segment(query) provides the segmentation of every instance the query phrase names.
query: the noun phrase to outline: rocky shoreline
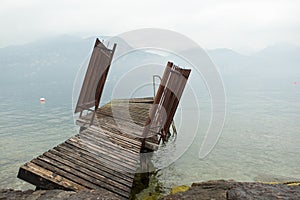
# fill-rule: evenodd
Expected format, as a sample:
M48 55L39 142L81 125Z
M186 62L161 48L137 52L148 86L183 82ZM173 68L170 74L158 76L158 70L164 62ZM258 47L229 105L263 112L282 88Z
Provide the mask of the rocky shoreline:
M1 189L0 192L0 200L66 200L70 199L75 200L81 200L86 199L90 200L109 199L115 200L119 199L118 196L112 193L103 191L99 191L87 190L76 192L72 191L56 190L28 190L24 191L9 189Z
M300 200L300 183L288 184L268 184L256 182L242 182L218 180L216 181L210 181L194 183L190 187L184 186L174 188L170 195L162 197L159 199L168 200L186 199L191 200L209 200L213 199L218 200L242 200L246 199L265 200L275 200L279 199L290 200ZM82 191L78 192L58 190L39 190L35 191L31 190L22 191L10 189L0 189L0 200L9 199L46 200L86 199L94 200L99 199L118 199L118 197L112 193L103 191ZM157 197L148 196L147 199L157 199Z
M240 182L219 180L217 181L210 181L197 183L193 183L191 187L187 191L178 193L163 198L161 199L168 200L186 199L209 200L213 199L218 200L275 200L279 199L290 200L300 200L300 188L299 183L291 184L290 185L284 184L268 184L256 182Z

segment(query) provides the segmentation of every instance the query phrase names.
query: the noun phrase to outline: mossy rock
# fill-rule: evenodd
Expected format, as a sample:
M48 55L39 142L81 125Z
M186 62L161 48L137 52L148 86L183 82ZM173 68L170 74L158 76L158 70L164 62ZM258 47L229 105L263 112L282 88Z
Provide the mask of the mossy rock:
M287 184L289 186L300 186L300 182L286 182L288 183L284 183Z
M272 185L283 184L279 182L257 182L260 183Z
M153 194L148 194L148 196L144 196L143 195L142 200L158 200L161 196L162 198L162 195L157 193Z
M267 184L275 185L280 184L285 184L289 186L300 186L300 182L262 182L260 183Z
M177 186L172 188L170 192L171 195L178 193L187 191L190 187L185 185L181 185L183 186Z

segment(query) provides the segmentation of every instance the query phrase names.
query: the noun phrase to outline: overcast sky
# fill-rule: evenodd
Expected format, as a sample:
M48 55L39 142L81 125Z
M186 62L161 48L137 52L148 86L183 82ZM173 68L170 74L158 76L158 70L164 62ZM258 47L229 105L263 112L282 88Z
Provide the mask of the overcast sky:
M0 0L0 16L1 30L0 47L28 42L40 39L63 34L79 35L85 37L96 35L115 35L127 31L140 28L164 28L182 33L199 43L203 47L209 49L227 47L244 53L255 51L270 45L280 43L288 43L300 45L300 0L250 0L246 1L240 0L173 0L169 1L159 0L144 1L140 0L108 0L104 1L100 0L53 0L49 1L41 0Z

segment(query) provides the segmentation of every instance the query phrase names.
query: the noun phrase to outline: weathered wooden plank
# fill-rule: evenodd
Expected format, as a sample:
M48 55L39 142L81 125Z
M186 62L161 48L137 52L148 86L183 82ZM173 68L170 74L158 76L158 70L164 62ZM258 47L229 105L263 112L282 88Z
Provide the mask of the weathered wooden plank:
M125 179L131 180L134 176L136 174L134 174L135 172L132 173L126 172L122 166L116 165L112 167L111 166L111 162L108 160L102 158L90 152L85 150L86 149L81 149L69 144L65 143L63 144L65 145L59 146L70 151L72 151L77 153L81 155L86 159L90 160L89 161L93 160L96 164L98 166L105 169L105 170L109 170L109 172L113 173L122 177Z
M149 110L151 108L151 104L147 103L142 103L137 100L138 103L133 103L129 101L124 101L114 100L107 104L106 104L97 110L96 116L96 120L97 118L101 118L101 114L107 115L117 119L121 119L126 121L133 120L133 122L138 124L143 127L148 116ZM84 116L82 116L80 120L79 119L77 123L83 123L82 119L84 119L88 122L91 119L92 115L91 113ZM113 116L112 111L112 107L115 112ZM128 113L129 115L131 117L128 117ZM94 122L97 123L97 121Z
M111 107L107 108L102 108L97 111L96 115L99 117L102 115L106 115L114 118L115 119L119 119L132 122L141 126L144 126L145 124L145 120L147 119L147 115L151 106L147 106L147 108L141 106L137 107L129 106L130 107L119 105L112 105L113 107L113 111Z
M135 139L133 140L138 140L142 137L141 130L143 130L143 126L141 125L136 124L131 121L127 121L119 119L116 123L117 118L116 120L112 117L106 115L100 114L102 115L96 115L95 119L94 120L94 126L111 131L111 132L115 132L115 134L124 135L128 138ZM77 119L77 124L84 127L88 128L89 124L88 123L90 119L86 119L82 118L78 120ZM129 131L127 129L130 127ZM135 129L132 128L135 127Z
M107 76L110 66L114 52L116 48L116 44L114 45L113 50L107 48L97 39L95 43L94 47L85 76L83 83L78 100L75 110L75 113L79 112L83 110L91 108L93 105L97 109L99 102ZM101 48L95 48L99 46Z
M84 187L76 183L71 180L54 173L54 172L48 170L33 163L29 162L27 163L21 167L19 172L18 177L31 183L41 188L56 189L62 189L62 188L76 191L85 189Z
M73 137L66 142L68 143L90 152L99 157L100 158L107 160L106 164L107 164L113 168L119 169L115 166L122 166L121 170L122 170L134 173L136 169L134 165L128 164L123 161L121 161L112 156L100 151L92 145L88 145L83 143L79 141L73 140Z
M184 88L187 80L191 71L190 69L182 69L170 62L168 62L163 75L161 82L154 100L153 104L158 104L158 107L153 107L150 112L149 117L147 120L146 124L145 128L143 132L144 137L146 137L149 131L150 127L160 127L155 131L161 134L161 138L165 141L166 140L166 136L168 132L176 110Z
M95 154L95 152L91 151L88 149L82 148L76 144L72 142L67 142L69 143L64 143L63 147L66 148L67 148L71 151L75 151L81 155L88 159L93 159L97 164L97 165L111 169L115 173L120 173L123 177L123 175L130 178L134 177L135 171L131 169L131 170L128 171L128 169L124 169L124 167L113 162L111 160L104 157L99 156L99 154Z
M119 149L123 149L127 152L134 155L139 154L135 151L138 151L140 148L141 143L138 145L134 144L125 140L128 138L126 138L122 140L121 139L117 137L113 137L113 135L110 135L106 134L107 130L99 129L94 129L88 128L80 133L79 136L81 135L85 135L89 136L94 137L98 140L100 140L113 145L109 147L114 147ZM124 145L119 145L119 143L123 144Z
M151 109L151 104L137 103L126 103L128 104L116 102L114 104L113 102L103 106L97 110L97 113L100 114L105 114L119 118L120 116L118 115L112 115L115 113L121 114L121 116L123 116L126 114L128 115L128 114L134 117L135 115L139 116L143 118L147 117L147 115L145 116L149 111L150 107ZM129 120L126 118L124 118L124 120Z
M134 154L139 154L140 152L140 147L141 145L138 146L134 144L121 139L117 137L114 137L110 135L103 133L106 131L102 130L94 130L88 129L90 130L83 131L79 134L89 134L95 136L93 137L98 137L100 138L105 137L109 139L109 140L115 144L120 146L124 148L128 152Z
M55 147L54 150L58 151L55 153L59 154L58 156L69 161L73 163L81 166L89 170L98 174L100 174L107 178L114 180L124 185L131 185L131 180L127 180L106 172L107 171L102 168L100 170L99 167L95 164L91 162L88 163L83 160L82 157L78 156L75 154L71 152L65 151L65 149L59 147Z
M140 149L141 143L141 139L139 137L133 136L130 132L128 135L129 130L125 130L125 129L120 130L120 127L116 126L118 125L113 125L108 122L106 122L110 125L107 126L101 125L100 124L99 129L104 130L102 131L106 133L108 132L116 134L114 135L119 135L123 137L125 142L127 137L128 138L127 140L128 142L135 141L139 143L137 147L139 147ZM136 130L131 130L129 131L133 132Z
M144 146L146 148L154 151L158 150L159 145L156 143L150 142L146 140Z
M121 123L117 125L116 124L112 124L111 119L108 118L102 119L104 121L99 124L95 124L93 127L99 126L96 128L109 132L114 133L114 135L119 135L125 137L123 138L129 138L138 142L141 143L142 139L142 138L141 134L138 135L136 134L141 132L141 131L136 129L132 129L132 125L128 123L129 124L124 125L124 122L123 125ZM158 144L157 146L158 140L155 133L155 138L149 137L146 139L147 147L148 147L153 150L157 150L158 148ZM140 146L139 144L139 150L140 148L141 144ZM124 140L125 141L127 139L124 139Z
M132 139L139 140L142 138L142 134L141 131L143 130L143 126L140 126L129 121L119 120L118 119L117 123L114 121L116 120L111 117L104 117L97 120L98 123L95 123L95 126L101 127L102 129L111 130L112 132L116 132L117 130L117 133Z
M102 153L112 155L112 157L116 158L121 161L124 162L132 164L134 166L136 166L137 160L139 159L139 155L135 155L135 157L131 156L133 157L128 158L129 156L129 154L121 149L116 147L113 150L111 147L109 148L105 146L103 146L101 142L93 140L93 138L89 136L82 135L74 137L74 139L78 139L82 141L82 142L86 142L91 146L96 148L102 152Z
M49 152L45 152L43 155L49 159L51 159L51 162L59 166L64 165L64 168L68 168L72 169L68 172L76 174L77 177L84 179L94 184L95 185L121 195L122 196L127 193L130 193L131 189L112 180L108 179L106 179L101 175L88 170L79 165L73 163L67 160L63 159L56 154L57 150L50 150ZM127 196L126 194L125 197Z
M86 140L90 140L92 144L94 144L108 153L109 153L119 156L117 155L121 155L123 158L125 160L132 163L136 163L136 161L139 157L139 155L132 152L129 152L123 148L120 148L120 146L116 145L113 143L109 141L102 139L102 138L100 139L90 134L84 133L77 136L77 138L86 139Z
M110 168L107 168L107 166L103 165L101 161L96 160L84 154L77 151L72 150L74 149L70 149L65 145L60 145L54 148L54 149L61 152L65 154L65 156L69 157L68 159L72 160L75 159L86 164L90 165L95 168L99 171L103 172L103 175L106 176L115 176L117 181L117 179L121 179L127 182L127 185L131 183L132 185L132 181L133 177L131 173L128 177L126 173L121 173Z
M73 159L75 158L68 156L67 155L65 151L63 152L56 149L52 149L54 150L50 150L48 156L50 156L50 154L58 156L60 160L58 161L64 161L65 164L75 168L77 170L87 174L94 177L101 181L106 182L111 185L113 186L120 187L118 188L123 189L128 186L127 191L132 185L132 183L123 180L110 175L92 166L81 161L77 158Z
M31 163L33 163L41 168L45 169L50 171L56 175L72 180L75 183L86 189L99 189L100 187L87 180L77 176L76 171L75 171L71 168L67 166L62 163L58 163L55 161L44 156L40 156L37 158L32 160Z
M135 167L136 165L136 161L138 158L138 156L137 155L137 159L132 159L131 160L126 158L122 155L120 154L123 154L122 149L119 149L118 153L113 152L106 149L96 144L98 143L89 139L86 139L81 136L81 139L78 135L77 137L73 137L68 140L70 140L74 142L76 142L81 145L85 145L85 146L93 149L97 151L97 152L112 158L120 162L125 162L128 166ZM117 148L116 150L118 150Z
M86 135L92 137L98 141L103 141L110 145L109 147L116 147L116 148L124 150L124 152L128 153L130 156L131 157L136 157L137 154L139 154L140 147L137 146L129 143L129 144L124 142L124 140L120 140L116 138L113 138L108 135L102 133L102 131L92 131L88 129L88 130L81 132L80 135Z
M60 185L56 184L51 181L50 181L47 179L43 178L35 173L34 173L28 169L24 169L23 165L21 168L20 166L17 177L30 183L36 186L37 188L42 189L52 190L57 189L68 190L72 190L67 188L66 188Z
M131 155L131 158L126 157L124 151L122 151L122 149L105 148L105 147L98 145L97 146L97 142L92 141L87 141L83 138L81 138L81 140L85 140L87 142L89 142L90 145L95 145L95 147L103 153L105 154L109 154L113 157L122 162L126 162L129 166L129 163L132 167L136 167L137 161L139 159L139 155ZM82 135L81 137L83 137ZM76 138L78 138L77 136ZM88 138L87 136L86 138ZM89 138L88 140L90 140Z
M142 146L141 145L141 141L126 137L122 135L117 134L116 132L112 132L108 130L99 128L99 127L94 126L90 126L90 130L95 131L99 133L103 133L112 137L113 138L117 138L124 141L125 142L127 142L133 144L138 147Z
M140 98L121 99L114 99L110 102L116 102L114 101L118 102L122 102L137 103L151 103L149 104L153 103L153 99L154 101L153 97L142 97Z
M111 159L106 157L103 157L97 153L96 153L92 150L91 150L84 148L83 148L79 145L73 142L69 141L68 141L64 144L67 146L68 146L75 151L77 150L81 153L85 155L89 156L95 159L99 162L99 165L101 165L111 169L120 173L124 173L130 177L131 177L130 174L134 175L136 171L126 168L125 167L115 163L116 162L111 161Z

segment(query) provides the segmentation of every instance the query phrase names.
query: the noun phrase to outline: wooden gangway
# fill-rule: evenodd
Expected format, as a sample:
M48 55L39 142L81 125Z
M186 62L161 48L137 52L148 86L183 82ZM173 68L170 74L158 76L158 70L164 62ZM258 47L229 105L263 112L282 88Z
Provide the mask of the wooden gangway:
M191 70L180 68L172 63L168 62L162 78L157 92L154 98L115 99L99 108L101 96L115 49L116 49L116 43L112 49L106 48L97 38L74 113L80 113L76 122L80 127L80 132L76 135L21 166L19 170L18 177L34 185L39 189L60 189L77 191L87 189L101 190L106 193L110 192L122 199L128 199L130 195L135 175L139 169L145 170L145 158L142 153L146 151L153 151L157 150L159 142L166 142L170 126Z
M42 189L55 189L76 190L89 189L106 190L118 195L121 198L128 198L130 194L134 177L140 162L140 152L142 143L141 138L128 134L120 133L123 127L115 127L117 126L109 115L111 104L117 103L119 111L125 108L124 103L127 101L121 100L115 100L100 108L97 112L95 119L96 124L88 127L66 141L20 167L18 177L31 183ZM131 123L142 123L143 119L147 119L151 105L151 99L136 99L128 100L130 110L130 114L135 121ZM123 126L127 131L137 133L137 130L130 130L130 122L125 120ZM78 120L78 123L83 123L89 115L83 118ZM117 125L122 126L122 124Z

